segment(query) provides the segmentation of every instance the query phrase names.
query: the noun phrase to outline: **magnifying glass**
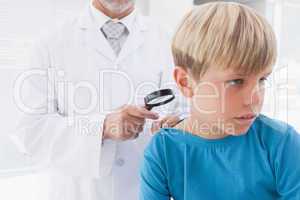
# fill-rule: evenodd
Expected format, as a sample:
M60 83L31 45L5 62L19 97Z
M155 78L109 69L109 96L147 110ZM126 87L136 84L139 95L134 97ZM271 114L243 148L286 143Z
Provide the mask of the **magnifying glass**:
M175 99L175 96L172 90L170 89L163 89L151 93L144 98L145 106L145 107L147 110L151 110L154 106L155 107L167 104L168 103Z

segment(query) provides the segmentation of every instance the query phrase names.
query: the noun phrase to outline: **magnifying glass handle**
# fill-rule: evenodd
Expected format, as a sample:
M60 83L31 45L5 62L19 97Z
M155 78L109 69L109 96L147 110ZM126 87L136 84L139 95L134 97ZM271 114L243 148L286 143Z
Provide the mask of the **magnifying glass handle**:
M145 108L150 111L153 107L149 105L148 106L146 103Z

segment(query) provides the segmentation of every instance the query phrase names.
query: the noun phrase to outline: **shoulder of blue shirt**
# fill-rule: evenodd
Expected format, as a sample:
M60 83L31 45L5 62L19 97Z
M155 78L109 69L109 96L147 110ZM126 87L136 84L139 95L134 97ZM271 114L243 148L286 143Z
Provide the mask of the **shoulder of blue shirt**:
M300 135L292 126L285 122L275 119L269 117L262 114L261 113L253 123L249 129L254 136L265 150L274 149L279 145L284 146L285 143L288 143L294 140L295 145L299 145L300 149ZM171 140L180 135L183 131L176 130L167 128L163 128L158 131L153 137L151 141L145 151L161 151L165 144L167 140ZM249 134L250 132L246 133Z

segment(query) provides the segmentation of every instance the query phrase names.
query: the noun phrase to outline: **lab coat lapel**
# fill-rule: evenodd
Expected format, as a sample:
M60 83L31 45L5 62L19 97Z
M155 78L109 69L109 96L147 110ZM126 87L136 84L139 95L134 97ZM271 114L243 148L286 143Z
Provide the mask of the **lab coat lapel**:
M91 14L89 8L86 8L79 18L79 27L85 34L85 40L87 43L86 45L94 50L108 59L112 61L116 60L116 56L113 50L101 31L100 28L102 27L98 27L93 23Z
M88 41L89 43L95 51L104 56L112 61L116 59L116 56L111 47L99 28L99 30L92 30L88 31Z
M144 20L143 22L142 16L139 16L137 15L134 22L134 25L132 33L130 33L128 37L123 46L118 59L121 60L133 53L144 43L145 39L145 33L148 29L147 25Z

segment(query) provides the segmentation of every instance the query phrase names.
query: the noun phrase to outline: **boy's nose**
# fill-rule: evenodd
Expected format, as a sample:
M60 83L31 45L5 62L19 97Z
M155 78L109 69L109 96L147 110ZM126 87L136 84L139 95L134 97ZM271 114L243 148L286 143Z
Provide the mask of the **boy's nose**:
M249 88L244 90L243 97L243 102L245 106L254 106L260 104L260 103L262 99L262 92L261 88L257 85L254 87L249 87Z

